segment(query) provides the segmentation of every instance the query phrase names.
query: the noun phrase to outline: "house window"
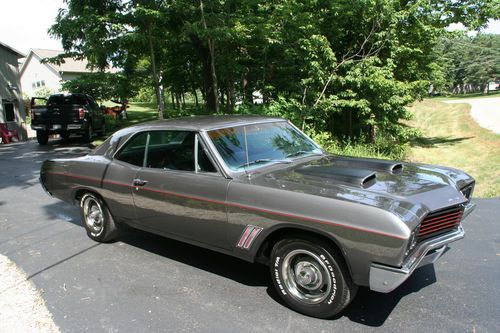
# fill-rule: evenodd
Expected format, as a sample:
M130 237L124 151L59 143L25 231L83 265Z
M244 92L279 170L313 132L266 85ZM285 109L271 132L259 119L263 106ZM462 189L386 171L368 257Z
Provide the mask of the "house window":
M43 80L41 80L41 86L45 86L45 81Z
M37 88L40 87L40 81L37 81L36 84Z
M32 84L32 88L35 89L36 88L36 84L34 81Z
M14 104L12 103L4 103L5 120L8 122L11 122L17 120L15 119Z

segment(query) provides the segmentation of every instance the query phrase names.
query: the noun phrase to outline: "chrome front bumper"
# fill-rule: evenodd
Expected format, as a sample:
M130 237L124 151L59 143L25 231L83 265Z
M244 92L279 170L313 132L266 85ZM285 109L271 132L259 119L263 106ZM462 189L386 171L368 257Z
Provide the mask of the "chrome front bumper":
M457 230L425 241L418 245L417 249L406 260L402 267L393 267L375 263L371 264L369 280L370 289L374 291L386 293L390 292L399 286L412 274L414 270L425 265L434 263L443 255L448 244L463 238L466 235L461 225ZM465 208L463 216L464 218L474 210L476 204L470 203Z

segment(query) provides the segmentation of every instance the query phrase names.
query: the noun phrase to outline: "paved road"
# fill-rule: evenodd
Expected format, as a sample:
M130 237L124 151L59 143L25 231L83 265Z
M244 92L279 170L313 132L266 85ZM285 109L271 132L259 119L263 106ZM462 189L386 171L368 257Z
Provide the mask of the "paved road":
M129 232L117 242L110 244L98 244L87 238L79 219L78 210L46 195L37 182L39 165L46 158L81 155L89 149L73 144L63 146L55 142L47 147L40 147L33 142L0 146L0 251L28 273L32 282L42 290L48 307L62 332L168 332L191 331L216 332L254 332L258 331L321 332L500 332L500 199L476 200L479 207L465 224L468 238L452 245L450 251L434 266L422 267L403 285L391 294L381 294L361 289L356 300L340 317L333 320L321 320L305 317L284 307L270 285L266 267L248 263L223 255L142 232Z
M489 129L495 133L500 134L500 97L493 97L491 98L467 99L447 101L444 102L449 103L460 103L467 104L471 105L471 109L470 113L472 117L481 127Z

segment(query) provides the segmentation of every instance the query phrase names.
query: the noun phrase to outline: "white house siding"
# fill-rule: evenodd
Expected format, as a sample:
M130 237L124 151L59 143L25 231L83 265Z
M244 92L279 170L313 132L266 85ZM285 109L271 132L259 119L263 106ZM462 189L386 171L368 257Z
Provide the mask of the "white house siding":
M50 88L52 91L56 92L60 91L61 85L61 77L59 73L50 67L40 62L41 59L35 54L31 52L23 66L24 70L21 77L21 83L23 88L23 92L30 97L36 97L35 91L42 86L41 84L43 81L43 86ZM40 82L40 86L36 85ZM33 87L34 83L36 87Z
M22 93L18 65L18 56L0 45L0 123L7 123L7 126L11 129L17 129L22 139L26 139L26 117L22 99ZM14 121L7 121L4 105L12 103L14 108Z

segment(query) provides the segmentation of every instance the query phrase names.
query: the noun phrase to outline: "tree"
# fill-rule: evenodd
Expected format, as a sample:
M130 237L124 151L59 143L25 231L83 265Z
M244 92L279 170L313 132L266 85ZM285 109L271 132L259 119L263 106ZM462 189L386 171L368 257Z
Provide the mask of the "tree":
M68 8L60 10L56 18L56 22L50 29L50 34L61 39L65 53L51 60L56 62L61 61L65 57L73 57L79 59L86 58L91 66L103 70L111 65L118 68L128 69L130 74L132 70L143 57L149 57L151 68L151 76L156 88L159 117L162 118L165 110L161 81L163 75L157 71L157 67L162 67L157 62L157 54L162 50L157 50L154 46L163 44L156 42L164 38L162 26L166 10L165 3L161 1L145 1L137 0L129 1L111 0L107 1L77 0L67 0Z
M95 72L97 73L86 73L73 80L67 81L62 84L62 90L74 93L85 93L94 97L94 99L102 101L111 100L126 100L135 93L135 87L123 74L115 73Z
M51 32L61 37L66 53L87 58L99 68L111 64L123 68L134 81L154 86L161 111L163 100L162 87L169 87L173 105L178 106L186 92L201 92L206 112L252 112L253 94L258 91L263 95L264 105L258 112L289 117L301 127L330 133L338 138L365 139L372 142L386 141L388 147L407 140L411 133L400 121L410 116L405 107L410 103L427 95L430 84L444 88L447 83L445 68L453 65L435 50L450 33L445 29L449 24L459 22L472 29L479 29L491 18L498 17L498 5L487 0L420 0L404 1L382 0L337 1L315 0L226 0L216 1L196 0L149 1L143 0L111 0L103 2L88 0L68 0L68 10L60 13ZM469 66L468 85L476 85L497 70ZM145 64L151 69L148 76L144 75ZM244 105L235 109L237 100ZM454 72L462 75L461 69Z

